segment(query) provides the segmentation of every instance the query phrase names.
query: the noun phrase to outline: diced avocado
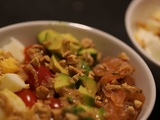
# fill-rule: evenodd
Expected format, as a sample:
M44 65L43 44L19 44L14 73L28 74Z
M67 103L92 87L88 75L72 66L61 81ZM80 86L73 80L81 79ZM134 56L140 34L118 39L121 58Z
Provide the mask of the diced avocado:
M84 49L81 49L79 52L80 56L81 55L85 53L90 53L93 58L96 58L98 52L97 51L95 48L88 48Z
M68 70L62 67L59 63L59 58L54 54L52 54L50 62L50 66L53 71L53 72L57 73L55 72L65 73L63 74L68 74Z
M81 62L81 69L85 70L85 72L84 72L87 77L89 73L90 70L91 72L91 69L89 65L86 61L82 60L80 60Z
M85 87L81 86L80 86L78 90L78 91L80 94L82 98L81 101L82 104L89 106L93 106L94 102L94 98L88 91Z
M85 76L81 76L80 79L81 80L83 85L93 97L94 97L97 91L97 84L95 80L91 78Z
M62 45L63 39L61 35L59 35L61 34L51 29L46 29L48 30L41 31L38 35L38 37L39 43L43 44L51 53L55 52L59 54L62 53Z
M48 30L44 30L39 33L38 36L39 43L41 43L42 44L46 39L48 35L54 37L54 35L57 35L57 32L51 29L46 29Z
M81 48L79 40L76 39L73 35L66 33L60 33L50 29L46 30L45 30L39 33L38 35L38 39L41 44L42 44L52 53L56 52L56 53L60 55L67 49L68 51L68 49L74 52L75 51L79 52L77 51ZM66 42L65 44L64 40L67 40L71 42Z
M85 113L88 112L88 115L92 115L90 113L92 112L87 109L85 108L89 107L81 104L76 104L78 105L74 105L66 107L62 110L62 115L64 115L68 113L72 114L77 116L79 120L95 120L95 117L93 116L89 116L83 115L83 113L87 114Z
M71 43L75 44L80 45L79 39L78 41L72 34L68 33L63 34L62 32L62 36L67 39L71 41Z
M54 52L60 55L63 53L63 37L58 33L53 34L49 33L46 34L46 38L45 40L42 44L52 53L54 53Z
M105 120L106 112L103 108L98 108L85 105L81 104L73 104L75 105L68 106L64 106L64 108L62 110L62 115L64 116L68 113L75 115L79 120Z
M79 54L82 54L87 52L91 54L97 54L97 50L94 48L85 48L87 49L83 49L79 51Z
M68 40L72 42L70 42L70 47L71 51L77 51L81 48L80 41L73 36L72 34L66 33L61 35L63 36L63 37Z
M68 107L64 108L63 114L67 113L71 113L75 115L78 115L79 113L86 112L86 110L80 105L75 105Z
M53 85L56 92L59 93L60 89L64 87L73 88L75 88L73 81L72 83L71 80L72 78L65 74L60 73L56 73L55 76L55 81L54 85Z

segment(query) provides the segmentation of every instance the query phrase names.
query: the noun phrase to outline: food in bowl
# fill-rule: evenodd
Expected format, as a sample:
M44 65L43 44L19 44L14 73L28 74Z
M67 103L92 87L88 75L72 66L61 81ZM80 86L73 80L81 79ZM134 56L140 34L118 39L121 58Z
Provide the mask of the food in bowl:
M137 29L136 29L134 34L137 41L142 48L150 55L155 59L160 62L160 9L157 9L155 10L150 14L146 20L142 21L137 21Z
M133 44L143 57L147 58L147 60L148 60L157 66L160 66L159 57L159 41L157 40L157 36L155 38L154 34L150 33L151 28L152 30L155 29L154 32L158 27L158 21L153 20L153 16L157 18L158 12L160 8L160 1L158 0L150 1L152 0L134 0L132 1L131 1L127 9L126 8L125 21L125 25L127 33L130 39ZM140 40L140 42L141 43L137 42L135 35L135 31L139 31L138 36L140 36L140 38L144 38L145 40L150 42L144 43ZM144 29L136 30L139 25L137 27L137 22L138 22L142 25L140 26L144 28L144 26L141 24L145 24L146 28ZM156 15L152 15L157 11ZM150 39L156 39L156 40L148 40ZM145 45L145 49L143 44L148 44L146 45ZM147 27L147 32L146 30ZM154 41L156 42L153 42Z
M63 33L50 29L44 29L37 34L37 43L25 46L13 36L10 43L3 46L0 52L1 59L0 60L1 75L0 80L0 110L1 112L0 119L24 119L28 120L51 119L58 120L63 119L82 120L80 119L89 120L126 120L136 120L142 109L146 98L141 88L135 86L135 80L132 75L136 70L134 66L130 63L130 59L124 51L115 57L116 56L101 56L101 53L97 49L95 44L91 38L83 38L79 41L76 37L69 33Z

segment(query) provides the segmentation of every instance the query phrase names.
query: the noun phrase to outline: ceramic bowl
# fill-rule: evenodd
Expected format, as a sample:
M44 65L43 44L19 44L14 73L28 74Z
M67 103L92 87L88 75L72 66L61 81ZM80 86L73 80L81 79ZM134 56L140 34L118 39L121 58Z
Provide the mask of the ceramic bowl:
M8 26L1 28L0 29L0 47L1 47L5 44L6 44L10 41L10 37L14 37L19 40L25 45L30 45L34 43L37 43L37 34L42 30L50 28L56 30L60 32L68 32L80 39L84 37L88 37L92 39L95 44L97 49L103 53L103 56L117 56L120 52L124 52L128 55L130 59L130 63L136 68L136 70L133 75L133 76L136 80L135 82L136 86L142 89L143 90L146 97L146 101L145 102L142 110L138 118L138 120L146 120L149 116L151 113L155 103L156 93L156 89L154 79L152 75L150 70L147 65L144 61L133 49L123 42L115 37L107 33L97 29L84 25L76 23L65 22L59 21L32 21L28 22L25 22Z
M129 5L126 11L125 18L125 24L126 30L131 41L136 48L140 53L143 56L155 64L155 65L160 66L160 52L157 51L160 51L160 41L158 41L158 44L153 42L148 43L150 44L151 47L149 47L146 49L142 48L139 43L138 43L136 39L135 34L134 34L137 29L137 21L143 21L143 22L147 21L153 12L154 12L158 9L160 9L160 1L158 0L133 0ZM151 46L152 44L155 46Z

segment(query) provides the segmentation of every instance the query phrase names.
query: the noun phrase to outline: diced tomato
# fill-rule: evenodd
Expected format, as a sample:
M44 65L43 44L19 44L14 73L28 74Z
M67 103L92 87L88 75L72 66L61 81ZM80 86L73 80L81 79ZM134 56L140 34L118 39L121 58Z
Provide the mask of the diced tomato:
M31 59L29 56L27 50L28 52L28 48L29 50L32 46L33 45L25 47L24 51L25 59L25 63L27 63L32 60Z
M40 85L43 84L48 83L48 80L51 76L51 71L50 73L49 68L48 70L45 66L41 65L40 67L36 68L37 74L38 76L38 80L40 81L38 81Z
M28 80L26 82L27 85L28 83L31 90L35 90L36 86L35 85L35 80L33 74L32 75L31 71L25 70L26 73L28 77ZM24 69L25 69L25 68L24 67Z
M33 73L24 67L24 69L26 73L28 76L28 80L25 82L29 84L31 89L34 90L35 90L37 86L42 85L44 85L45 83L45 85L49 83L48 80L52 75L48 68L47 69L46 67L42 65L39 67L34 68L36 72L35 73ZM34 76L37 76L38 81L35 81L35 80ZM36 74L34 75L32 74Z
M62 106L61 102L59 98L49 98L46 100L49 100L50 104L49 105L52 109L61 108Z
M16 92L16 93L23 101L26 105L27 106L30 108L37 102L37 98L36 95L32 90L28 89L24 89L19 92Z

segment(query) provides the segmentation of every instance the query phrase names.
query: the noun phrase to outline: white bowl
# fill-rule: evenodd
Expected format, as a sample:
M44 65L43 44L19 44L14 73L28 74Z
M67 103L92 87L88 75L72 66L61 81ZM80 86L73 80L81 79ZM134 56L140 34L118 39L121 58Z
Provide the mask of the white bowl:
M120 40L102 31L98 30L94 28L79 24L66 22L50 21L35 21L31 22L26 22L9 26L0 29L0 47L1 47L8 42L10 37L12 36L20 40L23 44L28 45L38 42L36 40L36 36L39 31L49 28L63 32L68 32L72 34L78 38L89 37L93 40L98 50L100 50L105 56L109 55L112 56L116 56L121 52L126 52L129 57L131 61L130 61L136 69L135 74L134 72L133 76L136 80L135 82L137 87L141 88L143 90L146 97L146 102L145 100L144 106L138 118L138 120L146 120L149 116L151 113L155 103L156 93L156 89L154 79L148 67L141 57L131 48Z
M136 24L137 20L139 20L144 21L148 19L148 16L152 14L156 9L160 8L160 1L158 0L133 0L129 5L126 11L125 18L125 26L129 37L131 41L134 45L139 51L141 54L145 56L148 60L152 61L155 65L160 66L160 61L159 61L146 52L138 43L135 38L134 34L132 33L134 33L136 28Z

